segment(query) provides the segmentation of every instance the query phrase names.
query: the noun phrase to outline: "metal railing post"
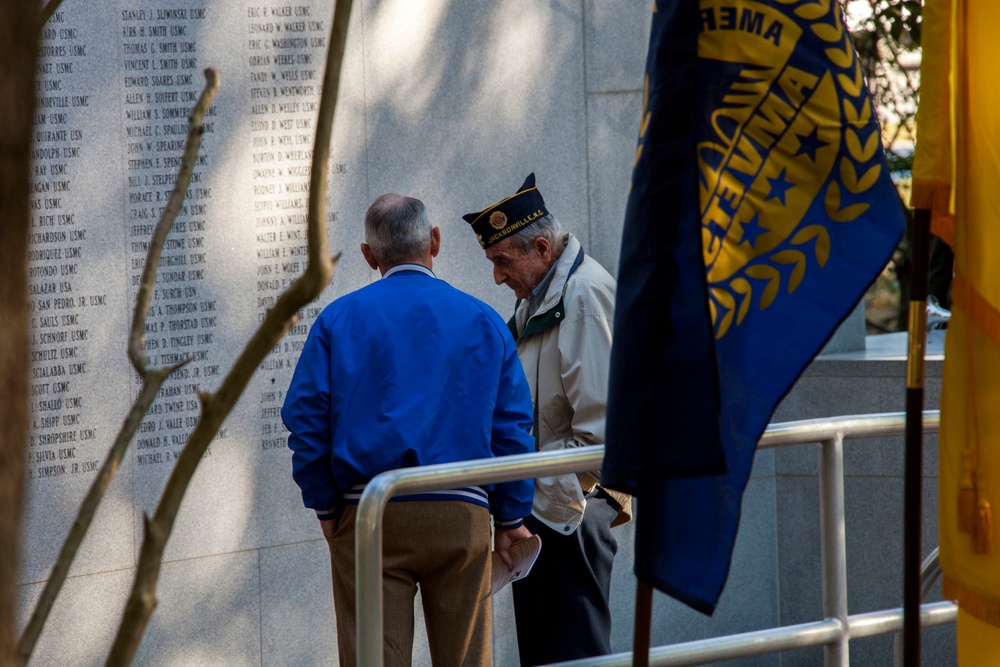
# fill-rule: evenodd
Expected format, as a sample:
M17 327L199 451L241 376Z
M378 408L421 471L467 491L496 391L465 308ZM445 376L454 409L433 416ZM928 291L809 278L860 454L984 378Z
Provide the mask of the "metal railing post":
M369 502L359 504L356 516L355 539L355 562L357 641L357 666L383 667L382 631L384 626L383 607L383 581L382 577L383 561L382 518L391 493L392 477L375 477L366 489L365 494ZM370 628L370 632L362 632L361 627Z
M849 663L848 641L852 639L902 631L903 609L888 610L848 616L847 601L843 444L845 436L853 438L900 435L904 427L904 414L894 413L809 420L770 425L757 446L763 449L818 442L821 446L820 465L821 552L824 620L650 649L651 667L683 667L819 645L824 645L826 667L847 667ZM382 518L389 499L396 495L599 469L603 460L604 446L591 446L572 449L388 471L374 478L367 486L359 502L356 527L357 665L377 667L383 666L382 627ZM948 601L921 605L922 626L954 624L958 608ZM631 652L560 664L584 667L628 667L631 663ZM937 433L940 422L939 411L924 411L924 432Z
M825 618L837 620L842 628L839 639L824 645L824 667L849 667L849 629L847 595L846 552L843 449L843 433L837 433L834 437L821 443L820 464L821 553L823 590L823 611Z
M419 491L443 490L461 486L489 484L556 474L573 473L600 469L605 449L603 444L550 452L533 453L394 470L379 474L367 484L358 504L355 533L357 665L361 667L382 667L384 663L382 640L383 625L382 546L382 520L385 509L391 497Z

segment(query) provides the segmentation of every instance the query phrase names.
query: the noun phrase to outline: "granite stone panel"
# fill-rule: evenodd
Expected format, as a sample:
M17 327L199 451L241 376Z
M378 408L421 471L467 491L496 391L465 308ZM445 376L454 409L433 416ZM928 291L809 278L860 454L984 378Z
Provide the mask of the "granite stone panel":
M775 451L772 449L760 449L759 447L755 453L753 463L750 474L751 479L756 478L766 478L773 477L775 473Z
M259 550L260 572L261 648L263 665L337 665L337 638L330 568L330 555L325 540L320 539Z
M134 565L144 512L152 512L176 456L199 415L198 390L214 390L277 295L304 269L304 232L314 126L332 7L330 1L265 2L250 6L189 2L173 8L154 2L65 6L44 29L32 193L31 308L33 315L33 426L26 498L22 583L44 580L73 516L140 385L124 353L135 293L153 227L170 193L187 129L186 117L202 86L201 69L209 64L219 70L223 84L209 114L191 186L163 253L145 329L145 350L153 366L192 360L166 383L143 422L74 566L73 574L123 570ZM303 511L288 473L288 455L277 410L299 349L316 314L332 297L370 282L371 272L360 268L361 217L368 203L360 11L352 21L330 163L327 219L332 253L349 249L330 288L311 306L268 358L207 453L187 497L167 551L167 560L193 558L297 540L315 528L315 518ZM157 612L164 633L179 637L176 619L165 601ZM182 583L169 578L167 566L161 586L164 601ZM259 649L255 619L253 631L238 642Z
M819 457L820 445L809 443L779 448L774 451L775 463L777 474L782 475L817 475L819 471Z
M56 601L29 664L34 665L103 665L118 628L121 611L131 587L134 570L114 570L86 576L72 576L66 580L62 593ZM19 586L17 617L19 627L26 625L43 587L42 582Z
M772 423L840 416L869 414L893 411L887 404L886 393L890 391L893 381L884 377L838 375L823 375L823 361L817 361L799 380L777 408ZM870 441L853 440L845 444L845 474L878 474L882 469L881 457L882 447L877 443L873 446ZM806 446L783 447L775 454L778 474L818 474L818 458L812 453L813 447ZM865 362L855 362L860 367Z
M779 405L772 421L788 421L856 414L867 414L878 410L882 388L880 378L856 378L808 374L803 376Z
M30 385L31 423L26 474L22 582L45 579L81 501L97 473L131 399L130 374L124 337L128 319L127 267L121 260L126 237L122 217L120 126L106 119L118 117L116 34L110 5L104 16L81 4L58 12L44 30L38 73L30 204L29 297L32 348ZM126 461L73 570L77 574L130 565L133 541L128 533L132 461ZM118 174L118 180L105 178L109 169Z
M874 439L882 451L883 474L899 476L904 475L905 457L905 438L901 437ZM936 479L938 468L938 437L936 433L926 433L923 439L923 473L925 478ZM885 378L883 382L884 412L902 412L905 408L905 395L900 395L898 385L901 378ZM924 410L938 410L940 405L941 377L927 376L925 380L924 397Z
M863 299L856 305L836 330L820 352L820 354L845 353L861 351L865 350L865 311Z
M493 305L506 317L513 312L514 296L507 287L494 286L490 266L462 214L479 210L514 193L531 171L550 211L588 246L587 147L584 85L582 4L565 0L541 3L475 1L463 2L392 0L364 5L367 146L369 158L368 186L371 193L394 191L422 198L442 232L442 250L434 265L439 276ZM455 39L455 35L475 35L474 39Z
M93 475L85 477L79 476L27 484L22 528L20 584L46 581L76 516L81 502L89 488ZM132 535L131 469L124 466L109 488L70 570L70 576L92 574L133 566L136 550Z
M652 3L648 1L621 3L610 3L599 0L585 0L584 9L586 24L586 84L588 93L597 93L631 91L641 93L652 18Z
M903 527L903 480L899 478L891 479L851 478L845 481L845 518L848 560L847 565L849 610L854 613L901 607Z
M902 436L846 440L844 444L845 494L849 613L899 608L902 604L903 491L904 444ZM817 619L822 610L819 551L818 451L816 444L783 449L778 455L779 568L781 575L781 612L783 625ZM893 361L858 358L851 361L844 355L819 359L810 367L779 409L783 419L819 416L903 411L905 389L905 360L899 355ZM924 479L922 552L927 555L937 544L937 435L924 436ZM860 664L891 664L893 657L893 637L881 636L851 642L851 659ZM924 664L954 664L954 626L925 632ZM940 395L940 357L931 357L926 365L925 409L936 409ZM822 651L811 649L784 653L782 665L811 665L822 659ZM886 341L869 339L869 347L879 348L885 359L893 359ZM935 589L929 600L940 600L940 591ZM867 409L857 410L858 400L869 404Z
M313 132L332 3L265 2L252 7L197 4L171 9L154 2L133 2L119 11L110 5L60 10L45 31L36 133L31 262L34 359L32 460L29 469L27 549L40 573L70 517L139 388L124 353L131 308L152 229L170 193L187 129L186 117L202 86L201 68L211 64L219 69L223 84L209 115L191 186L162 256L145 329L145 349L153 366L192 360L166 383L143 422L120 474L131 487L133 535L123 537L131 561L131 543L141 540L141 515L152 511L173 462L200 413L198 390L214 390L278 293L305 268L303 235ZM210 449L168 551L170 559L250 547L268 541L243 523L259 509L248 505L253 480L262 466L288 467L284 438L276 411L299 349L324 299L309 308L270 357ZM360 233L357 224L338 232L337 220L359 220L367 203L364 181L363 88L359 14L341 85L341 119L336 125L330 182L331 247L356 246ZM370 273L357 270L356 250L324 300L369 281ZM212 530L184 521L185 516L208 517ZM82 168L105 163L106 169Z
M236 553L164 563L162 567L156 612L152 617L135 659L136 664L150 666L206 666L224 664L231 667L261 665L261 585L259 555L254 551Z
M820 529L818 521L819 484L816 476L779 476L776 481L778 502L776 511L778 563L780 574L780 625L790 625L814 621L823 617L821 571ZM802 666L822 664L822 649L811 648L781 653L781 667L791 665Z
M235 454L248 460L244 505L234 507L235 512L246 515L241 521L237 548L254 548L286 544L318 536L314 513L303 509L299 492L290 475L290 455L286 445L287 432L280 420L279 410L300 350L314 319L333 299L366 285L375 278L358 250L363 238L363 216L373 197L368 190L365 107L363 3L354 3L338 93L327 179L326 211L329 253L339 257L329 287L300 313L301 317L261 366L227 423L228 429L242 429L232 444ZM287 59L256 60L249 51L243 57L246 81L266 75L267 83L289 79L289 86L313 85L314 95L294 97L297 107L280 101L264 118L282 132L262 126L254 114L238 114L243 126L235 136L268 145L252 152L243 173L255 174L259 169L271 175L258 187L259 179L233 178L248 187L243 196L254 208L254 217L266 222L255 228L242 285L241 303L250 305L246 332L252 331L278 292L259 293L262 285L280 289L304 270L306 263L298 252L305 238L296 236L307 204L312 141L319 87L314 81L294 82L312 68L321 82L325 65L325 33L307 31L316 23L329 32L333 3L329 0L296 3L273 1L259 4L264 15L243 20L277 28L286 21L273 16L291 10L293 24L306 20L307 47L293 51L296 64L283 64ZM290 187L302 206L289 215L278 208L267 209L271 198L277 207ZM253 162L253 153L263 153L266 160L274 145L275 164ZM234 140L231 150L246 162L247 149ZM295 18L300 6L308 8L309 16ZM290 235L284 228L294 217L296 227ZM248 33L248 44L258 36ZM264 46L271 35L263 32ZM268 191L271 186L277 188L277 196ZM300 144L308 130L308 143ZM274 230L273 217L279 220Z
M618 549L613 566L610 599L612 614L612 626L611 643L613 652L631 651L633 639L632 629L635 609L636 579L634 572L635 552L635 522L613 528L612 533L618 545ZM638 501L633 500L633 511L637 509ZM652 633L655 637L655 628Z
M921 662L924 667L933 667L939 665L947 667L956 664L957 652L956 627L952 625L923 628L921 640Z
M826 355L813 363L777 409L773 422L779 422L841 415L901 412L905 409L905 363L902 359L890 362L859 359L850 362L845 359ZM902 436L850 440L845 443L845 475L902 475L905 450ZM780 474L809 474L817 471L816 459L801 447L782 448L776 455ZM940 360L927 362L927 375L925 379L925 410L938 409L941 387ZM923 465L925 476L936 476L937 443L935 434L928 434L925 438Z
M618 276L619 251L638 131L642 99L640 93L618 93L614 94L587 94L587 116L589 144L588 150L591 233L591 243L587 251L613 275Z
M884 473L884 465L883 460L884 448L879 446L881 440L870 438L852 439L845 440L843 449L844 455L844 466L845 476L876 476L881 477ZM902 446L902 438L895 438L897 442ZM885 438L881 442L890 441L894 439Z
M845 516L848 560L847 564L849 612L853 614L902 607L903 529L903 499L904 485L902 477L893 479L879 478L851 478L846 481ZM887 635L851 643L851 658L861 664L893 664L893 636ZM923 504L922 554L929 554L937 545L937 512L936 485L927 484L924 489ZM927 644L938 659L924 664L955 665L953 638L950 658L946 660L949 641L946 633L942 633L935 644ZM941 600L939 589L927 601Z
M511 588L508 586L492 597L492 620L493 624L492 641L492 649L493 665L514 665L518 663L518 646L514 618L514 608ZM616 566L615 571L621 569Z
M321 531L314 511L303 506L300 490L291 477L290 453L285 450L277 450L269 463L258 465L255 481L246 492L248 506L256 508L249 516L242 519L245 543L258 545L264 547L292 544L321 537Z
M882 474L886 476L904 476L906 454L904 438L900 437L891 439L887 438L875 440L882 449L882 461L883 467ZM929 480L936 480L938 473L938 434L924 434L922 451L923 461L923 476Z
M660 593L654 594L651 646L658 646L763 629L779 625L777 571L774 567L777 544L777 526L774 521L776 487L773 479L751 479L744 494L741 524L734 550L730 575L715 612L711 617L703 615ZM767 655L726 663L744 665L778 665L778 655ZM625 644L621 650L630 650L631 638ZM634 616L634 600L628 613Z

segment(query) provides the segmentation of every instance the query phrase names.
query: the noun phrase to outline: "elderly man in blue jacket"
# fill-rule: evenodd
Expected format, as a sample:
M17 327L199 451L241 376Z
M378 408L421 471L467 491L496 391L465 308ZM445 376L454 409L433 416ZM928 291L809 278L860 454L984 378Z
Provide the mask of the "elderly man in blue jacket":
M380 472L393 469L533 452L531 397L513 339L501 317L488 305L436 278L431 265L440 248L440 230L433 226L421 201L389 193L377 198L365 215L365 241L360 248L369 266L380 271L382 279L333 301L320 315L311 330L295 370L282 410L293 456L293 476L301 490L305 506L315 510L331 552L340 665L356 664L354 535L356 505L366 483ZM410 665L412 652L414 595L420 587L432 661L441 665L487 665L490 661L490 514L494 517L496 550L509 567L509 545L531 536L521 521L530 514L533 497L531 480L480 487L475 486L394 498L385 512L383 525L385 665Z

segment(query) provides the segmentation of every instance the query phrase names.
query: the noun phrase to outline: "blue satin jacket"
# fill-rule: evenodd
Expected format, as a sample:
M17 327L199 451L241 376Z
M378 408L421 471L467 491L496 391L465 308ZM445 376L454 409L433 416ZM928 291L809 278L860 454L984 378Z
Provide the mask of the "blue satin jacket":
M301 490L305 506L314 509L321 518L332 518L343 503L356 503L364 484L377 474L392 469L532 452L535 448L532 434L533 406L514 340L502 318L488 305L436 278L428 268L404 263L389 270L381 280L337 299L324 309L313 326L296 367L281 413L293 455L293 476ZM512 528L532 510L533 480L523 480L483 488L473 487L418 496L422 499L460 499L487 505L499 523Z

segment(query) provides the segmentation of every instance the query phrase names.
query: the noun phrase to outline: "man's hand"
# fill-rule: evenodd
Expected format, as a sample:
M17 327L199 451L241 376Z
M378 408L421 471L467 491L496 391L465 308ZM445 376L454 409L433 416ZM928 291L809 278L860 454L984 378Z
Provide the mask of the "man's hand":
M495 530L494 543L494 549L508 570L512 570L513 566L513 560L509 554L509 550L512 545L531 537L533 533L523 524L517 528L509 530L499 529Z
M338 519L332 519L330 520L320 520L322 531L324 536L328 541L332 541L338 525Z

